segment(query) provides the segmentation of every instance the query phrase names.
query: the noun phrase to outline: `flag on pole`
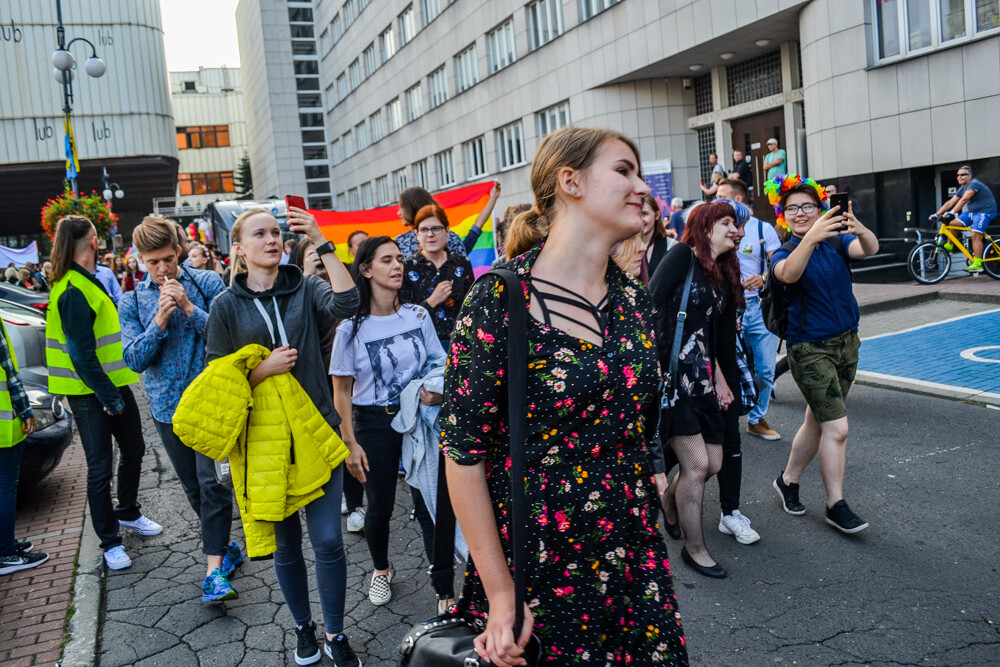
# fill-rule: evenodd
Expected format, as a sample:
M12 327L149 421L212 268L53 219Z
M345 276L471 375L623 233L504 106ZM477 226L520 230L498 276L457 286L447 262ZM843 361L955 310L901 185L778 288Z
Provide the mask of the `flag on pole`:
M347 249L347 240L352 232L360 230L371 236L385 235L393 238L409 229L397 216L398 205L357 211L336 211L308 210L316 219L324 236L335 244L338 257L345 262L351 259ZM451 230L463 238L469 233L476 219L488 202L493 182L489 181L434 194L434 199L446 212ZM495 252L491 217L484 225L482 234L469 254L469 259L477 277L489 269L496 256Z
M77 178L79 170L79 165L76 151L75 140L73 133L70 116L67 114L64 120L66 166L65 164L66 175L68 179L72 180Z

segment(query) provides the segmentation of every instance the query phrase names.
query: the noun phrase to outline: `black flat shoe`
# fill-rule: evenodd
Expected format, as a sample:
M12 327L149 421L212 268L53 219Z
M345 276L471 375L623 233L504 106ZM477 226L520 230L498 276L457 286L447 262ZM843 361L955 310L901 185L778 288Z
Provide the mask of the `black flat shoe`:
M700 574L707 577L720 579L727 577L727 572L717 563L711 566L704 566L697 563L690 555L684 546L681 553L682 561Z
M665 529L667 533L671 538L676 540L681 538L682 534L681 530L679 526L679 522L671 524L667 521L665 513L663 517L663 522Z

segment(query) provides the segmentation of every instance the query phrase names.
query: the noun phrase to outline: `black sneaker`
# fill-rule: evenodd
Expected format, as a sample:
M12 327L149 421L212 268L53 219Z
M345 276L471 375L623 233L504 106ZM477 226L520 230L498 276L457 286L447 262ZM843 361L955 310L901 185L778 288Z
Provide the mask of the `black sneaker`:
M30 553L33 548L33 544L29 541L19 541L15 543L15 550L24 553Z
M324 642L324 651L328 657L333 660L335 667L363 667L361 662L352 649L345 634L339 634L332 642L328 640Z
M778 492L781 497L784 511L791 515L799 516L805 514L805 507L799 500L799 483L784 484L782 477L783 471L774 481L773 486Z
M310 621L307 625L296 627L297 641L297 647L294 658L297 665L309 665L318 662L322 658L319 648L316 636L316 626L314 622Z
M0 557L0 575L10 574L21 570L30 569L38 566L47 561L49 557L47 553L41 552L25 553L21 551L16 551L12 554Z
M843 533L851 534L859 532L867 528L869 524L852 512L844 500L840 500L831 507L826 510L826 522Z

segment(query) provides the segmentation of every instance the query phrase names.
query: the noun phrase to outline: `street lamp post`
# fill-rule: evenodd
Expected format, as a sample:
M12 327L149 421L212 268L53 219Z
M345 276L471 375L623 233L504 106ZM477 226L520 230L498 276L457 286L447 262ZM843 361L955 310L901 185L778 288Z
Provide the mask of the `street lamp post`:
M82 42L90 46L91 54L85 64L84 68L88 75L94 78L102 77L106 71L106 64L97 56L95 44L84 38L78 36L67 43L62 15L61 0L56 0L58 26L57 33L58 49L52 54L53 74L58 83L62 83L64 104L63 111L65 115L64 125L66 134L65 143L67 162L67 176L70 181L72 193L77 194L78 165L71 123L71 118L73 97L72 84L74 73L75 60L69 49L75 42Z

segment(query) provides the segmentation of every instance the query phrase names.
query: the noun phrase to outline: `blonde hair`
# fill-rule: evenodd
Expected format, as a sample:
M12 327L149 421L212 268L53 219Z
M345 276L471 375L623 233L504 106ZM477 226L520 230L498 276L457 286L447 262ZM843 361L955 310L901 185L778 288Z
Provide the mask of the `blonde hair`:
M241 238L243 224L249 218L258 214L264 214L273 218L275 217L266 209L258 207L246 210L237 217L230 231L230 235L232 242L239 243ZM237 274L247 272L248 268L244 257L232 251L232 259L230 281L230 285L232 285Z
M13 267L7 267L4 273L4 277L8 282L12 279L18 279L18 270Z
M613 261L626 273L635 277L631 268L637 259L641 258L646 249L646 245L643 241L641 231L635 235L617 244L611 256Z
M600 148L606 143L617 140L626 144L639 160L639 150L631 139L613 130L588 128L565 127L547 136L540 144L534 157L530 179L535 201L534 207L514 218L508 231L505 246L507 257L514 257L526 252L548 234L557 201L558 173L562 168L567 167L581 171L591 166Z
M133 230L132 237L133 244L140 254L151 252L168 246L173 249L178 249L178 243L175 231L175 223L167 219L156 216L146 216L138 226Z

